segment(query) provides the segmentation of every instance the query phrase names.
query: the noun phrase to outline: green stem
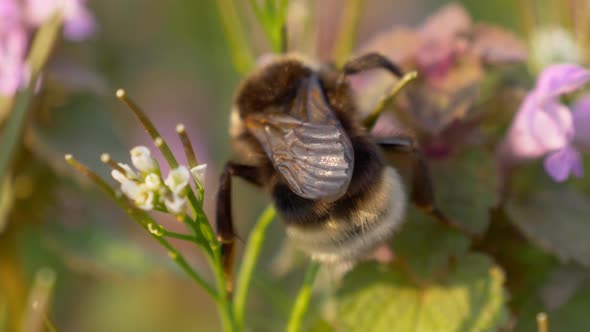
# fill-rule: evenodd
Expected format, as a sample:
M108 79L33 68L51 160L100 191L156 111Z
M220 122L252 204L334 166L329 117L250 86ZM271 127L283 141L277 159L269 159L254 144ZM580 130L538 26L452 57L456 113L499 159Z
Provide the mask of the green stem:
M339 34L334 47L334 58L337 64L341 65L346 61L354 45L356 39L357 31L363 6L365 1L363 0L348 0L346 2L340 22Z
M143 126L146 131L154 141L156 145L159 149L169 165L171 169L175 169L179 165L175 157L170 149L168 145L147 115L145 113L132 99L128 97L124 89L118 89L116 92L116 96L124 103L125 103L138 119Z
M237 323L240 328L243 329L244 323L245 306L251 279L252 279L254 268L259 257L265 236L266 230L275 217L275 211L273 207L269 205L259 219L250 233L244 253L241 265L236 280L236 291L234 299L234 311Z
M194 235L178 233L169 231L168 230L164 230L163 235L168 237L186 241L193 242L193 243L196 242L196 239Z
M17 94L14 108L10 116L7 121L3 131L0 134L0 181L4 178L19 144L21 140L22 132L29 108L30 103L33 96L34 87L38 77L33 77L32 82L25 90Z
M300 331L302 321L304 315L307 310L311 297L312 288L316 277L319 270L320 265L317 261L312 261L309 266L307 270L305 275L303 284L298 294L292 309L291 314L286 330L288 332L296 332Z
M247 72L254 66L254 59L246 38L243 32L246 29L244 29L237 11L233 0L216 0L221 20L222 25L230 50L233 64L238 73L242 74Z
M219 300L217 304L224 331L228 332L239 331L228 293L226 288L227 284L226 278L223 269L221 258L220 247L216 247L213 251L213 255L208 257L209 263L213 270L216 279L217 291L219 295Z

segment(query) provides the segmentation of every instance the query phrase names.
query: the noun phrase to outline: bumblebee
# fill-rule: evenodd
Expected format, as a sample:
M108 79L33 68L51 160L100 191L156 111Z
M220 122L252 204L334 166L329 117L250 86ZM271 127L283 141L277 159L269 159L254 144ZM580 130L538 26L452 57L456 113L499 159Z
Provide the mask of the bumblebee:
M373 52L349 61L341 69L330 65L319 65L288 54L278 56L258 68L246 77L237 89L230 118L230 134L235 156L226 163L221 175L216 208L217 233L221 242L225 272L231 278L235 238L231 208L232 177L239 177L269 193L279 218L284 222L288 236L296 246L316 260L331 263L350 263L368 255L371 251L388 239L402 225L406 204L411 201L447 223L448 221L435 205L431 183L425 161L412 137L398 135L376 138L371 135L355 102L353 93L347 81L347 76L373 69L382 69L401 79L403 72L385 57ZM401 172L392 160L402 160L404 165L410 165L410 172Z

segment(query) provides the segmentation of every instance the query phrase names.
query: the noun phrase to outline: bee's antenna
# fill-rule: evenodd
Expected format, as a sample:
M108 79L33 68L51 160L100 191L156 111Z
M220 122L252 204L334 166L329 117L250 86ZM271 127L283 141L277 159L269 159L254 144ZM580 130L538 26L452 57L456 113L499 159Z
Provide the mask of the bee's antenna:
M381 68L386 70L398 78L402 78L404 75L403 71L395 64L388 59L384 56L378 53L367 53L357 58L350 60L343 65L342 71L344 75L351 75L359 73L368 70L373 69L377 69Z
M401 78L393 87L390 93L382 98L369 115L364 121L364 125L368 128L372 128L380 115L386 108L399 92L409 83L414 80L418 77L417 71L411 71L401 77Z

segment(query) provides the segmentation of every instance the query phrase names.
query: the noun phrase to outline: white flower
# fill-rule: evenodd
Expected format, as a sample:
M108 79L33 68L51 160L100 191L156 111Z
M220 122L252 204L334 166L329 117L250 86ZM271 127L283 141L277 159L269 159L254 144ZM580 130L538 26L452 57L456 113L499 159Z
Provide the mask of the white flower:
M144 182L147 189L151 191L155 191L159 189L160 188L162 183L160 177L155 173L149 173L145 178Z
M122 174L119 170L114 169L116 170L111 171L111 173L112 177L120 183L122 184L124 182L130 179L139 179L138 175L131 169L131 167L126 164L121 163L117 164L122 168L124 169L126 174Z
M155 159L152 158L150 150L144 146L137 146L130 150L132 163L140 172L145 173L150 173L154 172L158 170L158 165Z
M576 42L573 35L567 30L558 26L547 26L536 29L531 39L531 59L533 64L540 70L550 65L560 63L583 63L583 51Z
M140 185L139 190L134 200L136 205L141 209L146 210L152 210L154 207L154 192L149 190L146 185Z
M193 177L198 184L202 187L204 186L205 176L207 164L201 164L191 168L191 170L190 171Z
M184 166L179 166L177 169L171 170L168 176L165 181L165 183L173 193L177 194L182 196L186 191L189 181L190 175L188 169Z
M136 198L139 194L140 190L140 186L134 181L125 178L121 183L121 191L129 198L133 200L137 199Z
M169 197L165 198L164 202L168 212L175 214L179 214L183 212L186 204L186 198L181 197L175 194L172 194L170 199Z

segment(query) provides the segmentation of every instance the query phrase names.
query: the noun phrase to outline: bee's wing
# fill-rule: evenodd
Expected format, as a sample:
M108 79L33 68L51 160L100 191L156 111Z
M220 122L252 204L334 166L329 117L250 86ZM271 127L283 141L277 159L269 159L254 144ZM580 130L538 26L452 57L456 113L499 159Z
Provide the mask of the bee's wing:
M350 182L354 165L354 152L349 138L326 101L320 85L316 77L312 76L302 85L292 108L288 113L272 114L252 114L246 120L247 128L258 140L277 171L286 179L292 191L304 198L334 200L342 196L346 191Z

